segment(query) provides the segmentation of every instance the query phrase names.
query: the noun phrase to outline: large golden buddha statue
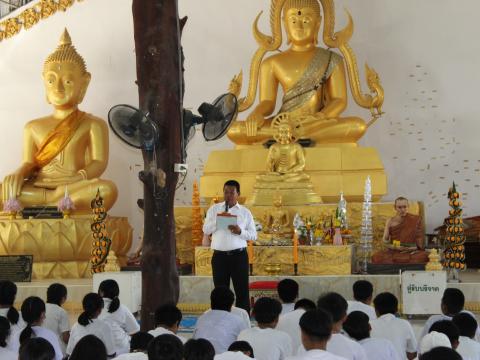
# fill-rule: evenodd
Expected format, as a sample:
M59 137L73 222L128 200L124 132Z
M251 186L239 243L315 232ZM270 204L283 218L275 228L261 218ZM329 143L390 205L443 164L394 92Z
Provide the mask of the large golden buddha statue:
M43 78L48 102L53 106L55 112L51 115L30 121L25 125L24 134L23 163L15 172L5 177L2 186L2 201L15 197L25 206L55 205L64 195L66 186L78 212L88 211L92 200L99 188L107 209L112 207L117 197L117 189L114 182L98 179L107 167L109 153L108 128L105 121L92 115L79 110L78 106L83 100L92 75L87 72L85 63L72 44L69 34L66 29L56 50L46 58L43 70Z
M322 19L320 5L317 0L272 0L270 20L271 18L272 37L259 32L257 25L260 14L254 22L254 34L259 47L252 60L247 96L239 100L239 112L244 111L251 107L256 98L257 84L260 88L259 103L248 116L246 121L238 121L233 124L228 133L228 137L237 145L258 144L273 138L273 130L270 125L277 102L277 92L280 84L284 94L281 103L280 113L287 113L301 123L302 137L312 139L316 144L335 143L356 143L364 134L368 126L365 121L357 117L340 117L347 106L347 72L354 100L361 106L371 110L373 121L380 115L383 98L383 91L375 71L366 66L368 84L372 94L362 94L355 57L348 43L353 31L353 23L349 14L349 23L344 30L334 33L335 18L333 0L321 0L325 24L323 34L324 43L329 49L317 47L318 37ZM287 42L290 46L287 50L263 59L267 51L278 51L282 43L282 29L281 24L282 14L287 36ZM242 76L240 72L230 83L230 91L239 96L242 84ZM338 48L343 57L330 49Z

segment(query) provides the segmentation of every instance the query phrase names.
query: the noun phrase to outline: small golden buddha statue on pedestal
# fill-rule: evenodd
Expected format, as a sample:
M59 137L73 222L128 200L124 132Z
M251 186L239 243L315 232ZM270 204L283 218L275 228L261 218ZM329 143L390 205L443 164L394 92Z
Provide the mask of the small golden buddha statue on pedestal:
M43 69L43 78L48 102L55 108L52 115L33 120L26 124L24 130L23 163L15 172L5 177L1 186L3 202L14 196L25 206L36 206L55 205L63 197L66 185L78 212L89 212L90 204L98 189L105 201L104 205L107 210L112 207L117 198L117 189L114 182L98 179L107 167L109 153L108 128L104 120L79 110L78 106L83 100L92 75L87 72L85 63L72 44L69 34L65 28L58 47L46 60Z
M259 15L254 23L254 35L259 45L251 64L250 81L247 95L239 100L239 111L246 111L255 101L258 82L260 89L260 101L245 121L238 121L233 124L228 133L230 140L239 145L260 144L272 138L274 133L271 116L276 107L278 87L280 85L284 93L280 113L288 113L291 118L300 122L304 131L301 137L313 140L316 144L355 143L362 137L368 126L365 121L357 117L340 117L347 106L347 79L344 61L345 61L353 97L360 106L371 110L374 120L380 115L383 102L383 90L375 71L366 66L367 82L372 94L362 94L355 57L348 43L353 31L353 23L349 14L349 23L343 31L334 33L335 16L333 0L321 0L325 22L323 34L324 43L330 48L338 48L344 57L333 51L316 46L322 18L320 3L316 0L272 0L271 17L272 36L263 35L257 28ZM278 50L282 44L282 13L289 49L262 60L265 52ZM230 83L230 91L238 96L242 85L242 76L240 72Z
M282 205L282 195L277 194L273 203L274 207L266 212L263 231L258 234L257 243L261 245L289 245L292 243L293 233L292 225L290 222L290 217L288 211Z
M274 135L275 143L271 145L267 158L267 173L258 175L254 187L254 191L250 200L253 205L269 205L273 203L276 196L281 196L285 205L302 205L316 203L320 203L321 199L313 190L313 186L310 180L310 176L305 173L305 156L303 148L296 141L298 138L297 132L299 125L296 126L294 121L291 121L289 114L284 113L277 116L273 121L271 125Z

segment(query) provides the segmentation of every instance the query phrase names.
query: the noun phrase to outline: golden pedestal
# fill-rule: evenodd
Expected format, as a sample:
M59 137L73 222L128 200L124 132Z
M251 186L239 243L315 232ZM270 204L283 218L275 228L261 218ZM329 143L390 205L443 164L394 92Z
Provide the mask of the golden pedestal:
M16 220L0 219L0 255L33 255L33 270L32 279L54 278L58 279L69 278L91 278L89 263L92 247L91 216L73 217L66 219L20 219ZM106 220L106 227L109 235L112 240L112 247L121 265L125 265L127 253L131 247L132 239L132 228L125 217L113 217L109 216Z
M288 205L293 205L318 204L322 202L322 199L315 192L313 188L313 184L310 182L283 183L280 189L276 183L258 183L258 181L254 187L252 195L248 197L247 205L257 205L271 206L274 202L274 198L281 196L282 203Z
M322 246L298 246L298 275L350 275L352 266L353 245L340 246L324 245ZM253 275L293 275L293 246L254 246ZM213 252L210 248L204 247L195 247L195 275L211 275L211 259Z
M372 186L372 195L373 201L377 201L387 193L387 178L378 152L375 148L359 147L354 144L333 144L320 147L305 148L306 165L305 173L311 176L314 192L319 195L324 203L338 202L340 192L343 191L345 198L351 202L355 201L362 202L366 177L371 176ZM259 146L249 146L232 150L220 150L211 152L204 167L204 173L200 181L200 195L208 202L215 197L221 197L224 182L230 179L235 179L241 183L241 196L248 201L253 192L257 174L266 173L266 162L268 150Z

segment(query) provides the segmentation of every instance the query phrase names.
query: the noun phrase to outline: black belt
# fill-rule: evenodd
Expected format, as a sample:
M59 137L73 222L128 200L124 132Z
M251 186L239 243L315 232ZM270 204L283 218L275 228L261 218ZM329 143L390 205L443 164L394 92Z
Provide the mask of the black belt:
M214 254L216 253L224 255L233 255L241 253L246 251L246 247L242 247L244 248L239 248L227 251L214 250Z

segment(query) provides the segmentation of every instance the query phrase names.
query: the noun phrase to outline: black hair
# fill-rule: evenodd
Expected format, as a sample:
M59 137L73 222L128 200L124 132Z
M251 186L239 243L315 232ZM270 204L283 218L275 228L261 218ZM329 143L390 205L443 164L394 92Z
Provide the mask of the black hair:
M164 334L158 336L151 341L148 347L148 356L149 360L183 360L184 347L181 341L177 336L169 334Z
M460 334L459 328L450 320L441 320L436 322L430 327L429 332L435 331L441 333L445 334L449 339L452 346L453 347L455 342L458 342Z
M359 341L370 337L370 332L369 319L368 315L361 311L354 311L349 314L348 315L346 320L343 324L343 329L349 336L357 341Z
M256 321L260 324L269 324L277 320L282 311L282 307L281 303L277 300L272 298L266 297L261 297L254 303L252 314Z
M206 339L201 338L199 339L191 339L186 342L184 346L184 360L213 360L215 356L215 350L212 344Z
M182 312L178 308L178 307L173 304L166 304L159 307L155 312L155 325L157 326L161 325L165 325L169 327L173 326L178 323L182 320Z
M32 328L32 325L37 322L41 319L46 310L44 301L40 297L32 296L25 299L21 307L21 313L23 319L27 325L20 334L19 339L20 344L22 344L27 340L31 338L35 334Z
M130 347L130 352L140 351L142 352L146 352L148 348L149 343L154 339L154 336L147 332L144 332L140 331L135 333L131 336Z
M294 306L294 310L301 309L308 310L312 310L316 309L316 304L311 300L306 298L302 298L297 301Z
M317 308L316 310L310 310L305 312L302 316L299 321L299 325L302 331L307 335L313 339L317 341L325 341L329 339L332 332L333 322L331 314L321 308Z
M450 348L446 347L436 347L425 353L420 355L419 360L462 360L462 356L456 351Z
M238 181L234 180L229 180L224 183L224 189L227 186L231 186L236 188L238 194L240 194L240 185Z
M211 304L211 310L218 310L231 311L231 308L234 302L234 295L232 291L228 287L222 286L218 286L213 289L210 296Z
M19 360L54 360L56 356L55 351L53 347L50 342L43 338L39 337L35 337L26 340L20 347L19 352Z
M108 312L111 313L117 311L120 306L119 293L120 292L118 284L115 280L111 279L107 279L100 283L98 292L101 296L112 300L108 308Z
M79 340L75 346L68 360L84 360L88 359L103 360L107 360L108 355L104 342L94 335L86 335Z
M467 313L461 312L453 317L452 321L458 328L460 332L460 336L464 336L470 338L474 338L475 336L478 325L477 321L474 317Z
M465 302L465 297L463 293L460 289L454 288L446 288L441 300L442 305L444 306L446 311L446 315L450 315L452 316L458 313L463 310Z
M228 347L228 351L232 352L236 352L237 351L245 353L245 352L249 352L251 358L255 358L254 353L254 351L251 345L246 341L235 341Z
M277 286L277 290L280 300L284 303L293 303L298 296L299 292L299 287L298 283L294 280L290 279L284 279L279 282Z
M102 297L96 293L89 293L84 296L82 301L82 305L84 310L78 317L78 323L83 326L87 326L92 320L97 312L102 309L104 305Z
M7 345L6 341L10 334L10 323L6 317L0 316L0 347L1 347L5 348Z
M396 314L398 310L398 300L394 294L388 292L384 292L377 295L373 301L374 305L376 311L380 316L386 314Z
M355 300L360 301L365 301L369 299L372 296L373 292L373 287L372 283L366 280L357 280L353 285L353 296Z
M348 307L348 303L343 296L337 293L333 292L329 292L319 297L317 304L317 308L321 308L328 312L332 317L333 322L336 323L343 319L346 315Z
M17 292L17 287L12 281L6 280L2 280L4 281L0 281L0 305L5 306L10 306L6 316L11 324L17 324L19 319L19 313L13 305L14 305L15 300Z
M47 303L55 304L61 307L61 303L64 298L66 298L67 294L67 289L63 284L57 283L53 283L48 287L47 292Z

